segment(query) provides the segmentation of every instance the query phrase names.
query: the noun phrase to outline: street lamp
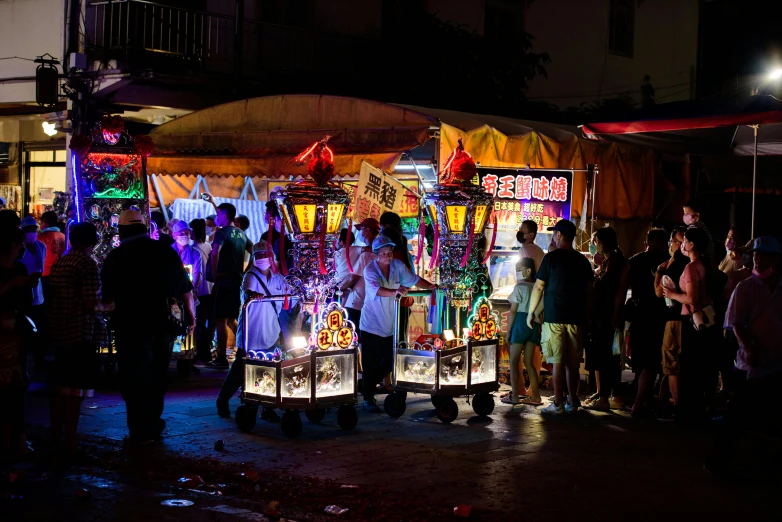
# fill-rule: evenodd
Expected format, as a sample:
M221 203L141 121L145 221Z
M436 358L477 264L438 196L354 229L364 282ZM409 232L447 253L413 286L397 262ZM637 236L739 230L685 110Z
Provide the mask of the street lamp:
M778 67L773 69L768 73L767 77L769 81L775 81L781 79L782 79L782 67Z

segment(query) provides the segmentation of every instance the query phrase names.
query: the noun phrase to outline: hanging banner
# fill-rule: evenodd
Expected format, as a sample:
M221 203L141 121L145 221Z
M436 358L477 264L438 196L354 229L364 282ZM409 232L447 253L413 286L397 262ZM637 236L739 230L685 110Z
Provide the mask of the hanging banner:
M546 227L554 226L560 219L570 219L571 213L573 172L561 170L533 170L498 168L478 168L478 182L483 189L494 197L494 207L499 233L516 232L524 220L532 220L537 224L539 233L545 232Z
M349 214L355 222L359 222L369 217L377 219L385 212L394 212L404 217L418 214L418 199L415 193L411 193L406 186L395 178L374 167L366 162L362 162L358 182L353 194L352 202ZM416 203L411 206L411 198ZM411 212L413 206L416 214Z

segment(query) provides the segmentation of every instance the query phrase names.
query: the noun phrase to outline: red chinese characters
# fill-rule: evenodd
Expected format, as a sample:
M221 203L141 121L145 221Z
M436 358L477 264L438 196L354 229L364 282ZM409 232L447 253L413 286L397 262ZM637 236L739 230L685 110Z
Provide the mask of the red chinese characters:
M497 197L504 198L514 198L514 189L515 177L511 175L507 175L499 178L499 188L497 193Z
M526 175L520 175L516 177L516 188L515 195L516 199L528 200L531 198L532 176Z
M485 192L495 197L497 192L497 184L498 178L496 175L488 174L483 178L482 185L483 189L484 187Z
M567 197L568 185L567 179L563 177L552 177L550 185L550 201L559 201L563 202L567 201Z
M549 194L549 181L545 176L533 179L532 182L532 198L543 201L548 200Z

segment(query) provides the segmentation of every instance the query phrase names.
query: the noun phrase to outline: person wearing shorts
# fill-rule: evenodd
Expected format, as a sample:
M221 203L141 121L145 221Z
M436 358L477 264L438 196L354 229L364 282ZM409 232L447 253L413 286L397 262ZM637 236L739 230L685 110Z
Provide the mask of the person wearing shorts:
M576 232L575 224L567 220L561 220L548 230L553 232L553 241L557 248L544 256L530 300L529 310L536 310L542 298L544 305L544 317L541 339L541 349L548 362L553 364L554 400L541 412L553 414L578 411L580 404L577 394L579 381L579 363L583 346L583 328L588 322L591 304L593 275L591 266L587 258L572 248ZM566 387L568 392L568 401L561 401ZM527 326L532 327L532 315L527 315Z
M518 266L521 273L516 275L518 282L508 299L511 304L508 328L506 336L510 345L510 360L511 392L506 396L502 398L502 402L513 405L522 404L538 405L542 404L539 390L539 378L540 358L537 346L540 342L540 322L539 318L541 309L529 311L529 304L535 278L534 258L521 258ZM524 354L524 364L528 372L530 383L529 393L520 394L520 389L523 384L522 377L519 366L522 353ZM528 326L527 322L528 314L534 314L532 327Z

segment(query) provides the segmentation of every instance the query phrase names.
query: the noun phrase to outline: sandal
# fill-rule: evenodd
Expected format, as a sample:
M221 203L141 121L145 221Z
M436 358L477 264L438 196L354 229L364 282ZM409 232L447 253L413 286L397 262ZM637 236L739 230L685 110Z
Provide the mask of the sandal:
M595 393L589 396L585 399L585 403L588 402L593 402L599 399L600 396L599 393Z
M540 406L543 404L541 400L535 401L530 397L519 402L522 404L536 406Z
M516 405L521 404L521 401L514 401L508 396L503 397L505 398L501 398L501 402L507 404L512 405Z

